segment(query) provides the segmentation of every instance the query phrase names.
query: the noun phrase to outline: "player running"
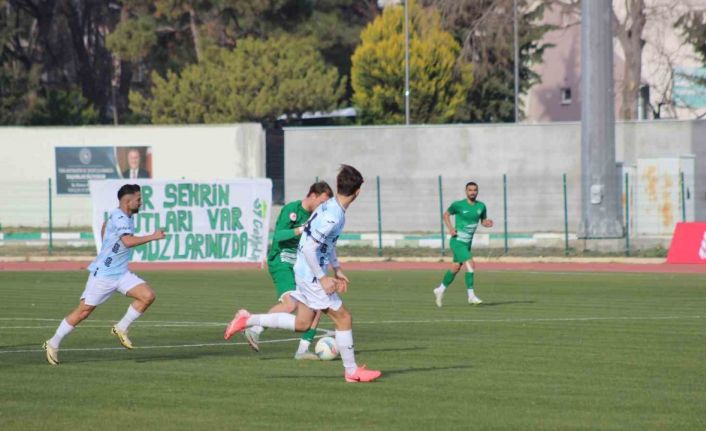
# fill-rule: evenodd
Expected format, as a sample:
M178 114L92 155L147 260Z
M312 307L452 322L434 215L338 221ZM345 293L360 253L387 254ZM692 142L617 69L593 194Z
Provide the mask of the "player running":
M116 291L134 299L123 318L111 328L111 333L116 336L123 347L129 349L133 347L128 335L128 327L149 308L155 299L155 294L146 282L128 270L128 264L134 247L156 240L162 240L165 236L164 230L158 230L150 235L138 237L134 235L134 221L132 216L138 212L142 202L140 186L135 184L125 184L118 190L119 207L111 212L110 216L101 229L102 244L100 253L87 269L90 273L78 307L69 314L60 324L54 336L43 344L47 360L50 365L59 365L58 353L61 340L74 330L75 326L84 320L94 311L96 307L104 302Z
M474 182L467 182L465 189L467 198L452 203L444 214L444 222L451 236L450 247L453 252L453 263L451 269L447 271L441 284L433 291L436 298L436 306L442 307L443 296L446 289L453 282L456 275L464 264L466 268L465 280L468 296L468 303L475 305L484 302L474 294L474 274L475 266L471 251L472 240L479 223L483 226L489 228L493 227L493 221L487 218L485 203L476 200L478 193L478 185ZM451 223L451 215L455 215L455 229Z
M314 210L322 203L333 197L333 191L326 182L321 181L312 184L306 197L302 200L296 200L285 205L282 209L276 222L271 248L268 257L268 271L275 286L278 303L271 308L267 313L293 313L297 307L297 303L290 295L296 288L294 272L293 268L296 261L297 245L304 229L304 225ZM316 334L316 329L321 313L317 312L316 316L310 328L302 336L294 358L298 360L320 360L317 355L309 351L309 347ZM245 337L253 350L259 351L259 337L264 330L263 326L254 326L245 330Z
M335 337L345 370L344 377L347 382L372 382L382 375L380 371L369 370L364 366L358 367L355 358L352 331L352 316L343 303L338 293L346 293L349 280L342 272L335 252L336 242L343 229L345 222L345 211L360 194L363 178L359 171L352 166L342 165L337 177L337 191L336 196L320 205L308 220L298 246L297 258L294 268L296 285L296 289L290 296L297 301L297 315L279 313L251 315L246 309L239 310L225 330L224 338L228 339L238 332L255 325L301 332L309 329L314 321L316 310L320 310L332 319L336 328ZM329 263L334 269L334 277L328 276L326 272Z

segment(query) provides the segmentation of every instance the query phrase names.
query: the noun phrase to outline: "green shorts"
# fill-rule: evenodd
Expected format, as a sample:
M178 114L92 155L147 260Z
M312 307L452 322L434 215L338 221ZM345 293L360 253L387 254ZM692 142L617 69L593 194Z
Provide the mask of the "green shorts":
M278 302L282 300L283 295L296 290L295 278L293 268L292 266L281 264L267 266L268 270L275 286L276 293Z
M459 241L456 237L452 237L450 241L450 248L453 253L453 262L460 263L464 263L472 258L471 248L471 244Z

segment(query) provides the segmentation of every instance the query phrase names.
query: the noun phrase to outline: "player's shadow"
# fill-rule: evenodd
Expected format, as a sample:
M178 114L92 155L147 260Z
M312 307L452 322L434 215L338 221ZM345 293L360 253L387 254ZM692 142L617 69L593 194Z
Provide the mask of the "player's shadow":
M355 351L356 354L362 354L384 352L396 352L415 351L426 350L426 347L422 347L416 346L417 347L397 348L366 349L356 350ZM293 359L291 355L283 356L268 356L257 358L260 360L289 360Z
M108 356L88 355L84 357L67 359L67 363L87 363L110 362L122 362L149 363L157 361L174 361L198 359L204 357L234 356L232 351L223 351L219 352L211 351L208 352L204 351L200 352L198 351L182 352L177 354L173 353L156 354L152 352L148 353L144 351L139 352L124 352Z
M359 349L361 350L356 349L355 352L357 354L369 353L384 352L393 352L416 351L425 350L428 348L426 347L414 346L416 347L398 348L392 348L370 349Z
M413 373L421 373L441 371L458 370L469 369L474 368L470 365L455 365L457 366L437 367L431 367L409 368L404 369L382 370L381 381L388 377ZM301 379L305 378L328 379L341 379L340 375L306 375L301 374L297 375L276 375L267 378L272 379Z
M39 343L20 344L8 345L0 345L0 353L4 350L25 349L36 349L40 347L41 347L42 343L41 342Z
M196 360L207 357L240 357L253 356L252 352L245 350L239 353L231 349L204 351L195 350L178 352L172 351L160 353L148 350L142 350L126 351L122 349L100 352L76 352L66 351L61 355L62 365L93 363L110 363L131 362L140 364L164 361ZM0 368L7 367L35 366L41 364L46 365L45 353L41 350L12 354L0 355ZM291 355L286 358L291 361Z
M533 304L537 302L533 300L524 300L522 301L508 301L488 302L484 302L479 306L482 307L489 307L506 305L519 304Z
M411 373L418 373L439 371L456 370L469 369L474 368L470 365L455 365L457 366L437 367L409 368L405 369L389 370L383 370L383 377L387 377L397 375L401 375Z
M129 351L121 348L117 348L98 352L94 351L82 352L71 352L70 357L66 358L66 363L87 363L110 362L123 362L146 363L158 361L176 361L197 359L207 357L243 357L252 356L253 354L250 350L237 348L242 346L232 346L225 343L222 345L214 345L211 349L205 348L181 349L167 349L161 350L157 348L149 349L137 347L135 350ZM38 353L43 360L44 352ZM68 356L68 350L64 356Z

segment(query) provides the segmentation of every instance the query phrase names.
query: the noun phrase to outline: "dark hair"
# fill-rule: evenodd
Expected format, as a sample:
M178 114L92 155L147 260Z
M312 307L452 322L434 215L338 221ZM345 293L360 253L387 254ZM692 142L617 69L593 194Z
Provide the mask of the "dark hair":
M139 185L137 184L124 184L118 191L117 196L119 200L124 196L127 195L134 194L135 192L139 192L141 189Z
M347 196L353 196L359 188L360 188L364 181L362 174L355 168L349 165L342 164L337 177L337 192L342 195Z
M477 183L470 181L472 182L468 182L465 187L466 189L469 186L475 186L477 189L478 187Z
M331 197L335 196L331 188L327 182L323 181L319 181L313 184L312 184L307 195L307 196L313 194L319 196L324 193Z

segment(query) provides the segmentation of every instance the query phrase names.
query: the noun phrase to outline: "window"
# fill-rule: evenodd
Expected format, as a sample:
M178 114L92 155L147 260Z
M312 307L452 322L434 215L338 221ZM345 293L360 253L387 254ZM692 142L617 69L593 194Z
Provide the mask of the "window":
M561 95L561 103L562 105L566 105L571 104L572 100L572 95L571 88L568 87L564 87L560 89Z

